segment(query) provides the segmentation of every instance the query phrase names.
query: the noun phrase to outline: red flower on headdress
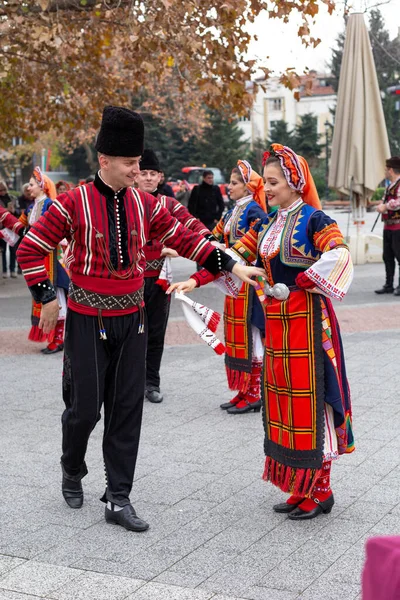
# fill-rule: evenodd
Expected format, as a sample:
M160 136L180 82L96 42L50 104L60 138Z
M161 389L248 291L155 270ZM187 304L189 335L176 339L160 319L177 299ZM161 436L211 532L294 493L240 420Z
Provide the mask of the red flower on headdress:
M263 168L265 166L266 162L270 157L271 156L271 152L269 151L265 151L263 155L262 164Z

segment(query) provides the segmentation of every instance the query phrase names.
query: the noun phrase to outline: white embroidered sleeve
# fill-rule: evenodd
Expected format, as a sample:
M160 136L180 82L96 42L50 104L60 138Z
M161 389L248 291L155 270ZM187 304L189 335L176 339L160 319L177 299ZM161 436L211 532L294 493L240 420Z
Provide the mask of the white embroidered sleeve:
M315 283L315 288L308 289L308 291L322 294L335 299L342 300L346 294L350 286L353 279L353 265L349 250L344 247L338 247L322 254L321 258L311 267L305 271L305 275L307 275L309 279Z
M216 287L225 295L229 295L233 297L237 297L241 288L243 284L239 277L230 272L223 271L220 277L213 282ZM247 265L246 261L242 259L239 255L230 249L226 249L225 252L227 254L237 262L243 265Z

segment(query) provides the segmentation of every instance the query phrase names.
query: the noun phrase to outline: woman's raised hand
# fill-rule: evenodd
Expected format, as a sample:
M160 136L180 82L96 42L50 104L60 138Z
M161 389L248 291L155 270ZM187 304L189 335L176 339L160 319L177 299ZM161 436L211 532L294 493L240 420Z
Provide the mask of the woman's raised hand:
M183 282L179 282L171 284L168 289L167 288L166 294L170 294L174 291L178 292L189 293L195 289L196 285L197 285L195 280L191 278L188 280Z
M238 277L244 282L256 287L256 282L251 278L261 276L265 278L267 277L266 273L264 269L258 267L248 266L243 265L237 262L232 269L232 273Z

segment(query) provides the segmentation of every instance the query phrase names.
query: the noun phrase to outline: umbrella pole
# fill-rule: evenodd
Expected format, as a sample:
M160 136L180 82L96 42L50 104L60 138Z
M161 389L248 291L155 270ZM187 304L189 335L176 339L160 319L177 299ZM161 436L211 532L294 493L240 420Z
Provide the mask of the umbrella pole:
M380 216L382 215L379 212L374 223L371 229L371 234L374 230L375 226L376 226Z

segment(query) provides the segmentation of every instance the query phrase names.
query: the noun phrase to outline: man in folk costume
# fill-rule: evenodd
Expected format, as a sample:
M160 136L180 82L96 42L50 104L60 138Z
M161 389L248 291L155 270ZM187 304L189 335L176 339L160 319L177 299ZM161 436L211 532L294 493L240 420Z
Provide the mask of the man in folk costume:
M66 299L69 285L69 278L63 264L63 253L61 245L57 245L46 257L45 262L48 277L56 291L60 309L57 321L53 330L46 335L39 327L42 307L41 303L33 299L31 320L32 326L27 339L38 342L48 341L48 345L40 351L44 354L52 354L62 351L64 347L64 331L67 303ZM36 167L33 172L28 185L28 191L34 202L20 215L20 220L25 228L29 229L50 207L57 194L54 182L47 176L43 174L40 168Z
M245 283L236 297L226 296L224 309L225 363L229 388L238 392L235 397L228 402L221 404L221 408L232 414L242 414L252 410L259 411L261 407L260 388L263 352L262 337L265 329L263 312L253 287ZM239 160L236 167L232 170L229 187L230 197L235 206L222 217L212 232L216 241L223 243L225 248L232 248L258 220L266 218L266 201L262 177L255 172L247 161ZM214 277L204 269L197 274L204 284Z
M171 299L165 292L170 283L169 279L171 275L170 258L178 256L176 251L165 247L156 239L147 243L144 248L146 263L144 275L144 299L147 317L148 342L146 360L146 386L145 396L150 402L157 403L162 402L163 398L160 388L160 370ZM204 237L210 236L210 232L201 222L194 218L180 202L171 197L159 194L158 189L162 173L158 159L154 151L150 149L145 149L140 162L140 172L137 177L137 183L138 189L153 195L168 212L187 228L198 233Z
M386 277L386 281L383 287L375 291L376 294L382 294L393 293L397 296L400 296L400 156L394 156L386 161L386 171L385 175L390 182L385 191L384 197L382 201L377 207L377 211L382 214L382 220L384 224L383 239L383 260L385 265ZM399 270L399 284L394 290L395 263L397 259Z
M82 185L59 196L25 236L18 250L18 258L35 301L43 305L39 326L47 334L57 322L59 308L55 290L45 270L45 258L64 237L70 244L68 263L71 276L66 327L64 366L64 383L71 391L64 396L66 405L62 418L62 490L64 498L71 508L81 508L83 501L82 479L87 473L85 455L90 434L99 419L101 407L104 403L103 453L106 477L106 490L102 500L106 503L105 516L107 522L119 524L129 530L144 531L149 525L137 515L129 499L133 480L139 441L144 393L145 356L147 334L143 298L143 283L145 266L144 247L149 240L156 238L162 243L176 250L183 256L199 262L215 273L233 268L245 281L262 269L237 267L231 259L196 233L190 232L150 195L134 189L133 185L139 170L139 162L143 149L144 125L141 116L127 108L109 106L104 109L100 131L96 143L100 167L94 182Z
M337 224L321 210L317 191L306 161L284 145L272 144L273 154L266 152L264 172L265 191L270 206L278 205L278 210L262 219L227 252L243 263L256 264L265 268L266 278L257 278L256 291L265 312L265 327L263 381L263 420L265 433L264 448L266 456L264 478L291 495L286 502L273 506L276 512L287 514L291 520L306 520L331 511L334 499L330 484L330 463L340 455L354 451L351 404L339 327L330 298L342 300L352 282L353 270L350 254ZM186 282L172 285L169 290L190 291L203 282L197 272ZM227 292L237 294L242 284L233 274L225 274Z

